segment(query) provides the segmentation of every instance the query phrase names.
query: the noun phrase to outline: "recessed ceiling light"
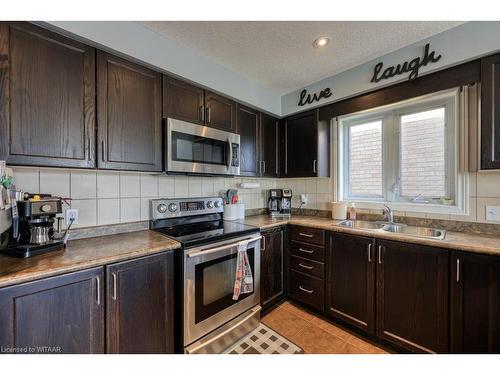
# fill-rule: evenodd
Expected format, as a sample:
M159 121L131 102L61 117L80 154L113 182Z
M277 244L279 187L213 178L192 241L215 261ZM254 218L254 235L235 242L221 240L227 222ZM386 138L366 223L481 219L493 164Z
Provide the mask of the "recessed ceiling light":
M329 43L329 39L330 38L323 36L316 38L313 43L313 45L315 48L319 48L325 46Z

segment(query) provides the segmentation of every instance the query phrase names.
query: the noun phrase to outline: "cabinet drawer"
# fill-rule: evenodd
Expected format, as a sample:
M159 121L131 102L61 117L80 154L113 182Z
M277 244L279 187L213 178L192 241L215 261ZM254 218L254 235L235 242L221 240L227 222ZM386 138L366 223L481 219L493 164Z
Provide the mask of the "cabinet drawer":
M300 226L292 226L292 239L294 240L320 245L324 245L325 241L324 240L325 235L323 230L319 229Z
M324 309L324 280L295 271L291 269L290 286L290 297L299 302L309 305L318 310L323 311Z
M319 246L306 244L294 241L291 241L291 254L303 258L316 261L323 262L325 261L325 252L324 248Z
M314 276L320 278L324 278L324 263L319 262L306 259L295 256L291 256L291 268L297 271L305 273L309 275Z

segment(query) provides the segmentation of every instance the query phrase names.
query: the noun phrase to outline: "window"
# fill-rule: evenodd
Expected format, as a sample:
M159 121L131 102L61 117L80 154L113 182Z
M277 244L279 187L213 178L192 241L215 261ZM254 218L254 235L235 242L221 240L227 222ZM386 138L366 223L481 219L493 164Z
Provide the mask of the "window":
M436 205L456 208L461 198L456 194L463 191L460 187L462 177L458 171L457 154L459 150L459 120L458 115L460 94L458 88L396 104L342 117L337 120L338 143L336 152L337 176L336 200L379 203L394 202L408 209L408 205L417 206Z

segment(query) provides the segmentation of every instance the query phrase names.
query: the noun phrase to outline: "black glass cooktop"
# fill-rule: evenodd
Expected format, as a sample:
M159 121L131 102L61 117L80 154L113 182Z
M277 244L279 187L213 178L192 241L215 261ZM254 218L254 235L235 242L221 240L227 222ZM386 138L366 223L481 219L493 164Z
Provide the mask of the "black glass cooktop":
M157 231L182 243L184 247L190 247L241 236L252 233L259 233L259 228L235 222L220 220L214 220L195 223L190 223L182 224L176 223L176 225L154 228Z

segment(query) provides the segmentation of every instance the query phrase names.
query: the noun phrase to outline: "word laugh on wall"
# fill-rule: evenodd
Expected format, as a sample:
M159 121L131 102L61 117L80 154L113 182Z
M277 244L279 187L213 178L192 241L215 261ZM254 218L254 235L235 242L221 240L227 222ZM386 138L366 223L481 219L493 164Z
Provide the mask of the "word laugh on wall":
M401 64L397 64L396 66L391 66L383 70L383 62L378 63L375 67L373 76L370 82L378 82L384 79L387 79L404 73L411 72L409 76L409 80L413 80L418 77L419 69L423 66L425 66L430 63L435 63L441 59L442 55L435 56L435 51L429 52L429 44L426 44L424 50L424 57L417 57L408 62L408 61Z

